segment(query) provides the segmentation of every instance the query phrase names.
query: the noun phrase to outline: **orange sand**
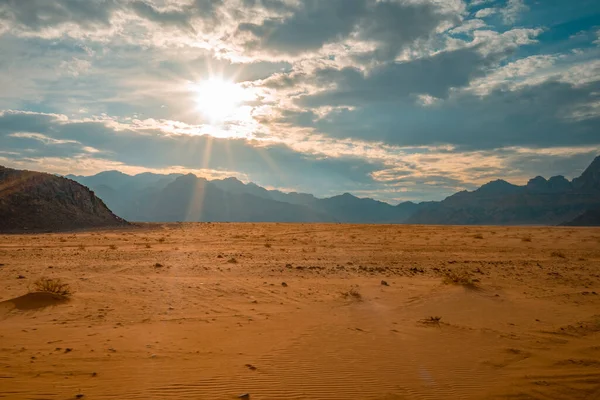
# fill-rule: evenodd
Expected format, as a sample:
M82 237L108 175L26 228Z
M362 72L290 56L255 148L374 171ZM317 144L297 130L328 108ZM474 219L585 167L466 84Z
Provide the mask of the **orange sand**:
M378 226L290 224L172 224L148 226L138 229L38 235L0 236L0 341L0 398L17 399L94 399L234 399L247 392L252 400L324 399L600 399L600 229L548 228ZM47 295L26 295L33 281L42 276L63 278L76 292L68 303ZM477 283L475 288L443 283L443 274L449 270L466 273ZM363 299L341 295L354 287ZM441 317L440 323L423 323L424 318Z

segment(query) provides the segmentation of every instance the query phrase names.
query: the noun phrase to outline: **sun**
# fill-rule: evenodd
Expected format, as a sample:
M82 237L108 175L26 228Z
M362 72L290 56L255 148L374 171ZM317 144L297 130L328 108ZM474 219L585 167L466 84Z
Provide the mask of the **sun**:
M244 88L232 82L215 78L211 78L193 85L193 89L196 94L196 102L198 110L213 123L220 122L230 119L235 118L240 109L243 102L247 97Z

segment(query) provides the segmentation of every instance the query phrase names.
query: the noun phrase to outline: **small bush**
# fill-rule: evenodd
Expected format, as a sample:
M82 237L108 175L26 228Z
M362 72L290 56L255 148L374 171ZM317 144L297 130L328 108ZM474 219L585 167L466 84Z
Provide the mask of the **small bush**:
M467 287L472 287L472 288L476 287L477 280L472 277L469 272L465 271L456 271L450 270L444 272L444 277L443 282L446 284L452 284L459 285Z
M531 236L525 236L521 238L522 242L532 242L532 240Z
M149 249L150 247L151 249L151 245L149 244L145 244L145 248Z
M226 262L230 263L235 264L238 262L237 259L232 257L233 258L231 258Z
M110 246L109 244L109 249L114 250L118 249L117 248L117 246L113 244L111 244Z
M162 237L158 239L159 244L160 243L164 243L166 239L164 238L166 237Z
M357 290L359 289L354 287L349 290L350 291L344 292L343 291L342 296L347 299L353 299L359 301L363 300L362 299L362 296L360 292Z
M265 246L266 248L270 248L273 246L269 243L265 243L264 247Z
M563 259L567 257L566 256L563 252L559 251L553 251L551 254L552 257L563 258Z
M483 235L481 234L475 234L473 237L473 238L478 239L484 239Z
M431 316L427 318L420 321L421 323L431 325L440 325L440 324L442 317L438 316Z
M69 284L64 282L58 278L41 278L33 283L33 287L35 292L47 293L51 293L57 295L65 297L70 297L72 294Z

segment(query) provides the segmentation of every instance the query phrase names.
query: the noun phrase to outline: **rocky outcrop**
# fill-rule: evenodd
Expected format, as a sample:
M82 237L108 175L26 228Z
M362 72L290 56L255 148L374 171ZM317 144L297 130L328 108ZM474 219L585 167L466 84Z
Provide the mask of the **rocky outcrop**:
M100 227L114 227L128 225L126 221L112 213L104 203L92 191L78 183L66 178L38 172L16 170L0 166L0 232L47 232Z

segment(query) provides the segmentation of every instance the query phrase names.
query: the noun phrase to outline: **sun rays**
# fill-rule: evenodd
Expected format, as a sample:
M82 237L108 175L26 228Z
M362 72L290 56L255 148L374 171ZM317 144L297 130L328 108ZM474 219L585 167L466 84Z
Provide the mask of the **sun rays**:
M244 102L251 100L252 93L240 85L220 78L210 78L191 85L192 89L195 93L195 99L197 110L212 124L217 124L222 123L228 120L238 120L245 119L245 111Z

